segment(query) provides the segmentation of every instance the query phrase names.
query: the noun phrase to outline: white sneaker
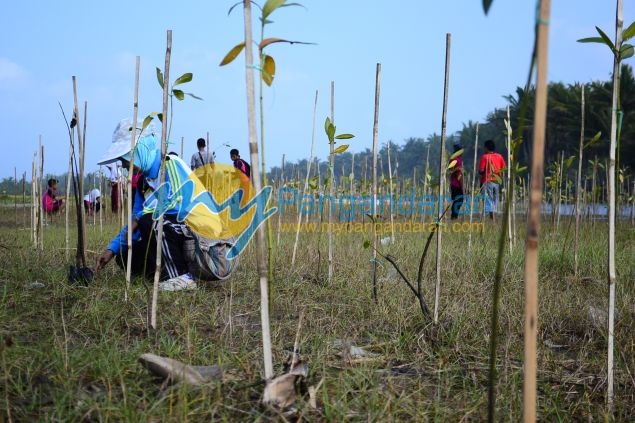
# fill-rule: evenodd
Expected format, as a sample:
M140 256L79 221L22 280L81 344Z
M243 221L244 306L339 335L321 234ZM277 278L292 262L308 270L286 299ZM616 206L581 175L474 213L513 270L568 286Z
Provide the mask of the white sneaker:
M163 282L159 283L159 289L165 291L193 290L197 289L197 285L193 277L188 273L175 277Z

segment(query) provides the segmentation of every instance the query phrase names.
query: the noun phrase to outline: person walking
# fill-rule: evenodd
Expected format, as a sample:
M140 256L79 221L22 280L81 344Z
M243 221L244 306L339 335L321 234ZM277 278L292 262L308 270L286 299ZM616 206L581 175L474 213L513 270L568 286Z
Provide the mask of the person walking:
M490 219L494 220L494 217L498 210L498 201L500 189L500 184L502 180L502 172L506 165L503 156L495 151L496 147L492 139L485 141L484 146L486 150L481 157L479 165L479 172L481 176L481 186L482 190L485 195L485 211L489 216Z
M197 141L197 145L198 151L192 155L191 162L190 166L193 171L205 165L214 163L214 154L206 149L206 142L204 138L199 138Z

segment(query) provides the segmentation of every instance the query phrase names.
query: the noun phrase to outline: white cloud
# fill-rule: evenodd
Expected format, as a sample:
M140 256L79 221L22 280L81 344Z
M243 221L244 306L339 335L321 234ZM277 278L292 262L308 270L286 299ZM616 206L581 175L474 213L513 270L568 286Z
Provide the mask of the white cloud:
M2 84L14 82L24 80L28 75L27 71L17 64L6 58L0 57L0 84Z

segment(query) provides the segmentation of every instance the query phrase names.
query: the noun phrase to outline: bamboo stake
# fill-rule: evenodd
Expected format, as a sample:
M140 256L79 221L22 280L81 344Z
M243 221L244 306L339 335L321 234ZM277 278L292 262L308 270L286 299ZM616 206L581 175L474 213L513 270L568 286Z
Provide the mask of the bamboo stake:
M378 147L378 134L379 106L380 90L381 68L381 63L376 63L376 70L375 101L373 128L372 170L372 202L373 200L372 212L373 216L377 217L377 169ZM377 289L377 235L374 231L373 236L373 298L376 304L378 300Z
M172 31L167 29L167 42L165 58L163 97L163 112L161 142L161 164L158 177L161 184L165 182L165 158L167 154L167 138L168 124L167 120L168 112L169 86L169 77L170 63L172 44ZM150 313L150 323L149 328L156 331L158 298L158 287L161 273L162 257L162 248L163 230L164 214L161 214L156 224L158 228L157 233L157 237L156 264L153 285ZM133 126L136 126L136 122L133 122Z
M514 204L514 190L512 176L512 122L509 113L509 104L507 107L507 121L505 125L507 126L507 192L504 199L512 205ZM514 215L512 214L508 220L507 218L507 239L509 242L509 253L511 254L514 247L514 234L512 230L512 219Z
M66 193L65 221L65 257L68 261L70 252L69 247L69 207L68 200L70 197L71 181L72 177L72 173L73 159L72 146L69 142L69 165L67 174Z
M537 361L536 350L538 319L538 247L540 224L540 211L542 195L542 178L544 170L544 149L546 126L548 38L549 34L550 0L541 0L537 24L536 59L537 74L534 115L534 124L531 169L531 186L529 212L527 223L525 258L525 304L524 359L523 400L523 418L525 423L536 422L536 373ZM493 408L489 414L493 422Z
M23 211L22 226L25 227L26 225L26 211L27 207L26 200L26 171L24 171L22 177L22 197Z
M445 159L446 126L450 65L451 34L447 32L446 37L445 77L444 82L443 113L442 111L441 140L439 163L439 185L437 211L437 220L439 225L443 215L443 202L442 197L445 192L445 170L447 165ZM434 313L434 322L438 324L439 303L440 299L441 279L442 253L442 231L438 229L437 234L436 269L436 281L435 290Z
M316 118L316 114L318 95L318 91L316 90L314 103L313 116L313 121L311 143L309 160L307 162L307 169L304 187L304 193L307 193L308 189L310 170L311 172L311 164L313 160L314 149L315 133ZM296 232L296 236L292 255L291 266L293 268L295 261L297 251L297 247L299 238L302 215L299 208L298 215ZM307 220L308 218L308 212L307 214ZM318 185L319 187L319 180Z
M39 148L40 154L39 158L40 166L39 176L37 184L37 198L40 200L43 194L42 187L43 174L44 160L44 147L42 144L41 134L39 137ZM38 201L38 210L39 232L38 246L41 252L44 250L44 240L43 242L44 234L44 225L45 213L44 213L42 201Z
M258 152L258 141L256 129L253 58L251 0L243 0L245 40L246 74L246 82L250 154L255 192L259 193L262 189L262 183L260 175ZM268 281L268 267L266 250L267 244L264 227L260 226L256 232L257 265L259 274L261 298L261 321L263 344L263 355L265 378L269 381L273 376L272 351L270 330Z
M128 172L128 180L126 185L128 190L127 203L127 227L131 229L132 223L132 210L133 204L132 191L132 182L134 174L135 145L137 136L138 102L140 63L140 56L136 56L134 93L133 104L133 115L131 137L131 151ZM126 278L126 284L124 294L124 300L127 301L131 284L132 250L132 231L127 230L127 251ZM119 192L123 195L123 184L119 183L119 176L118 181L120 187ZM124 207L121 200L119 209L123 212ZM118 176L119 172L117 168Z
M76 256L76 264L78 268L86 266L85 253L85 247L86 243L85 238L85 215L82 201L84 189L84 148L83 135L80 129L80 118L78 108L76 77L72 76L74 99L74 117L76 120L77 133L79 149L79 160L78 191L79 201L77 202L78 224L78 246Z
M31 193L31 206L32 210L31 215L31 227L33 245L36 250L38 246L38 237L37 230L38 226L37 215L38 211L37 196L37 174L36 170L37 156L37 149L34 153L32 164L32 170Z
M562 192L562 184L565 178L564 171L564 151L561 151L560 158L560 163L558 171L558 175L557 184L558 182L557 192L558 194L556 200L557 211L556 216L556 233L558 232L561 214Z
M350 184L349 192L351 196L354 195L354 189L355 161L355 155L356 154L352 153L351 162L351 171L349 176L349 180Z
M469 220L470 228L472 227L473 215L473 211L475 203L475 181L478 174L477 154L478 148L479 127L479 123L476 123L476 128L474 146L474 151L473 172L471 180L471 187L470 192L471 202ZM471 229L468 233L468 250L472 251L471 250L472 242L472 233Z
M331 202L334 201L335 193L335 183L334 162L335 158L334 145L333 143L329 143L330 152L329 157L329 175L330 173L329 182L330 180L329 189L330 198L329 201L329 213L328 218L329 228L332 226L333 215L332 210L333 208ZM333 231L329 229L328 233L328 284L332 281L334 271L333 266ZM335 126L334 111L334 81L331 81L331 121Z
M281 166L281 174L279 177L279 187L277 188L283 187L284 183L285 160L285 154L282 155ZM280 236L281 232L279 229L281 225L281 215L283 214L283 210L279 208L281 207L278 205L279 209L278 218L278 227L276 244L279 248L280 240ZM299 177L298 180L299 182Z
M608 331L607 384L607 404L609 415L613 415L614 399L614 335L615 301L616 268L615 255L616 205L616 165L617 135L618 131L617 124L617 112L619 107L620 71L620 62L618 55L614 55L612 104L611 123L611 131L608 166L607 170L608 174L608 276L609 293L608 302ZM622 46L623 6L623 0L617 0L616 19L615 50L619 52Z
M100 195L102 195L102 199L100 207L99 219L100 229L100 235L103 234L103 225L102 216L104 212L105 207L104 206L105 201L105 196L102 194L106 191L104 191L104 180L103 175L102 168L100 165L99 172L99 183Z
M391 200L390 215L391 229L390 242L394 244L394 225L393 208L392 206L394 203L392 176L392 171L390 153L390 140L387 145L387 154L389 174L389 191Z
M579 237L579 228L581 215L580 204L580 197L582 192L582 183L581 183L583 156L583 149L585 125L585 85L581 84L581 122L579 146L578 165L576 188L576 203L575 207L576 211L575 220L574 251L574 276L578 277L578 269Z
M18 228L18 217L17 204L17 200L19 193L19 188L17 180L17 167L14 166L14 205L15 221L15 225L16 231Z
M428 142L426 156L426 161L424 175L423 191L423 195L427 195L428 193L428 184L429 166L429 162L430 146L431 142ZM422 225L425 221L425 218L428 213L425 212L421 214L421 221Z

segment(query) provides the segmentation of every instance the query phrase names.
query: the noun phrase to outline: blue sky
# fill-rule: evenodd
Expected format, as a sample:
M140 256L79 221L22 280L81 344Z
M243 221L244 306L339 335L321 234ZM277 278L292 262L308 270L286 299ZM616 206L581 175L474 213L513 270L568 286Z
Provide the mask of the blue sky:
M298 0L305 6L281 8L272 14L264 36L316 43L312 45L274 44L266 50L277 62L276 80L264 92L266 159L268 167L280 164L283 153L290 162L309 156L312 135L314 95L318 91L315 155L325 159L329 151L322 124L330 112L330 83L335 82L335 121L338 132L354 133L350 151L357 152L372 147L376 63L382 66L378 141L402 143L409 137L424 137L441 131L441 121L446 33L452 33L450 80L447 126L449 134L462 128L463 122L484 120L488 112L504 105L503 97L525 82L529 64L537 2L525 0L495 0L488 16L483 15L481 0L448 0L437 2L421 0L373 1L349 0ZM244 55L226 67L218 67L223 56L243 38L242 7L227 13L235 0L133 1L96 2L75 0L58 2L5 2L0 20L0 108L1 144L5 157L0 178L29 173L40 135L45 149L45 173L63 174L68 168L68 134L57 102L70 117L73 105L72 76L77 76L80 110L87 101L86 171L98 170L96 162L109 143L118 120L132 115L135 60L140 55L141 65L139 104L140 117L161 109L162 94L155 77L155 68L164 66L167 30L172 29L173 44L170 74L173 79L185 72L193 72L194 80L183 88L205 99L201 102L190 98L175 103L171 137L177 153L184 138L186 162L195 150L196 138L210 134L211 148L217 151L218 162L230 162L225 142L248 156ZM611 52L601 46L576 43L578 38L595 35L596 24L614 37L615 2L590 0L557 0L553 2L550 32L549 79L569 83L609 79L612 66ZM635 3L624 1L625 26L635 19ZM260 38L259 27L254 27L254 36Z

